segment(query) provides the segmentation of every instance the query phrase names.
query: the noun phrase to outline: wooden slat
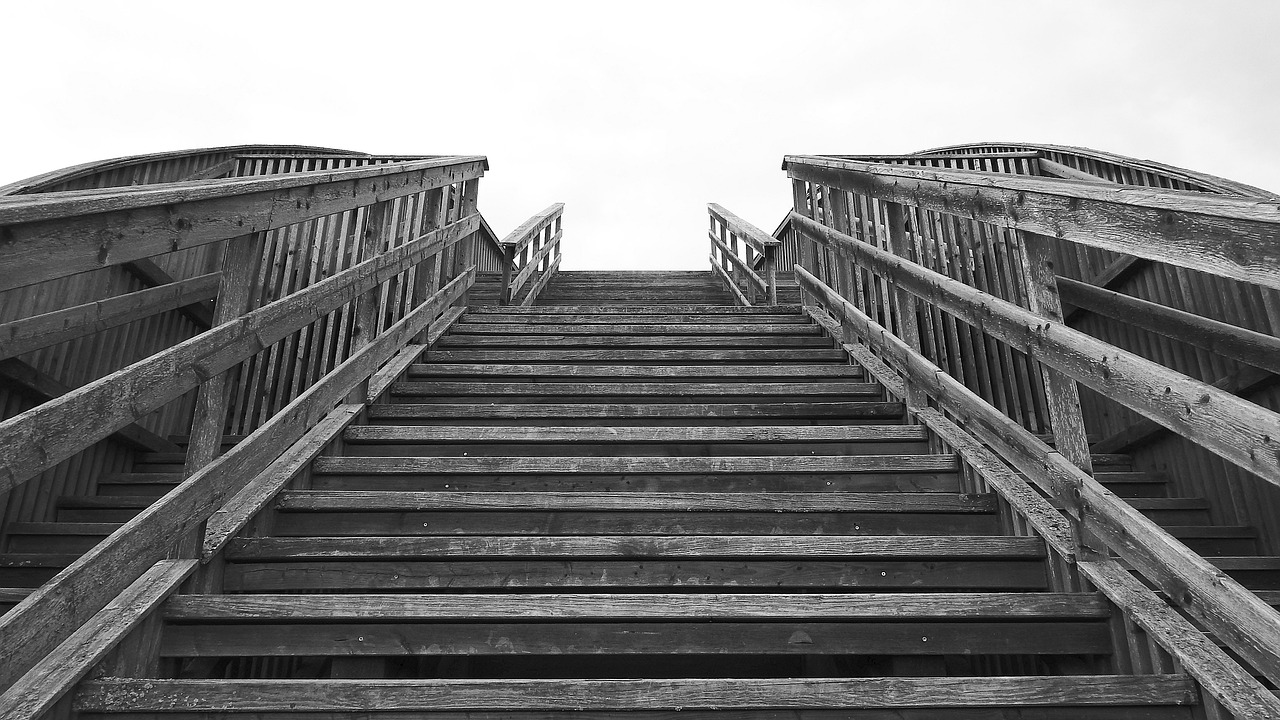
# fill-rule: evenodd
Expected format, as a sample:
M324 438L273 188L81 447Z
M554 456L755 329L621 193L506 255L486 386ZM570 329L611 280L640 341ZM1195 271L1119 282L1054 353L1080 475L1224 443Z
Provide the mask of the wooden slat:
M741 378L855 378L863 376L858 366L837 364L809 365L792 364L782 365L687 365L683 366L639 365L538 364L458 363L411 364L407 375L412 378L439 376L466 376L482 380L491 377L538 377L619 378L667 379L673 381L696 378L725 380Z
M838 351L816 348L718 349L709 347L703 348L650 349L644 348L610 349L577 348L537 350L507 349L429 349L425 356L425 361L450 363L469 362L484 363L509 361L514 363L549 362L560 364L571 362L619 362L623 363L656 362L688 363L693 361L714 362L743 362L757 364L774 361L781 362L812 362L844 360L843 354Z
M641 456L625 457L354 457L329 456L318 458L313 467L317 472L340 473L405 473L414 474L521 473L525 474L608 473L792 473L927 472L956 471L957 463L954 455L785 456L762 456L683 457L679 458Z
M710 214L740 237L755 250L763 254L767 247L781 245L780 241L770 236L716 203L709 203L707 207Z
M23 354L129 323L215 297L217 293L219 273L212 273L169 284L115 296L55 311L0 324L0 360Z
M133 261L124 263L122 267L127 272L151 287L161 287L174 284L178 280L149 258L140 258ZM211 308L201 303L197 303L178 307L179 311L201 329L206 329L213 326L212 312Z
M993 497L980 495L952 495L941 493L870 493L848 492L811 493L774 492L766 493L671 492L549 492L527 493L523 492L375 491L360 492L288 491L279 495L277 505L282 510L366 511L519 510L593 511L731 512L829 513L836 512L939 513L988 513L994 511Z
M38 718L73 688L74 684L89 673L94 666L192 573L199 564L194 560L161 560L145 572L51 652L8 688L0 698L6 720L25 720Z
M1047 320L1016 305L862 243L793 213L791 219L798 230L832 245L925 300L1100 393L1123 404L1272 483L1280 486L1280 415L1071 328ZM1164 388L1155 394L1151 388Z
M162 610L167 621L355 621L359 620L408 621L459 621L539 619L703 619L712 614L719 619L871 619L890 618L902 620L1051 618L1062 619L1096 619L1110 616L1109 605L1094 593L879 593L857 594L838 593L666 594L478 594L266 595L181 595L170 598Z
M730 261L738 271L742 273L762 291L767 291L767 284L765 280L760 277L748 263L741 258L728 246L718 238L709 233L709 238L716 247L720 249L724 257Z
M821 402L791 403L778 402L774 403L718 403L695 406L672 403L631 403L459 404L405 404L372 406L369 410L371 417L380 419L439 418L507 419L518 417L525 421L537 418L642 418L665 419L756 418L882 418L900 416L903 411L902 403L846 402Z
M480 177L487 163L483 157L459 157L356 168L345 170L67 192L28 196L0 197L0 222L7 240L0 252L0 263L9 271L0 277L0 290L28 285L58 277L210 243L253 232L271 230L469 178Z
M738 305L745 307L752 307L752 305L743 293L737 286L733 278L720 265L716 263L714 256L711 256L711 264L713 273L721 280L733 296Z
M562 255L557 255L543 274L531 285L529 290L525 296L520 302L520 306L528 307L533 305L558 271L561 261Z
M86 620L153 563L164 558L170 543L199 526L225 500L324 417L348 392L394 354L446 306L452 303L474 280L474 267L453 281L326 376L239 443L156 502L145 509L5 615L0 616L0 646L8 648L8 662L0 665L0 687L8 684L61 642L70 631Z
M512 231L500 241L499 245L513 246L517 252L525 247L535 234L546 227L548 223L552 222L556 216L562 214L564 209L564 203L556 203L534 215Z
M228 712L395 710L425 712L456 710L629 710L640 707L654 709L780 709L1029 706L1190 705L1198 699L1194 682L1183 676L1075 676L1057 677L956 677L835 679L791 678L640 680L167 680L110 678L84 683L74 705L79 712L166 711L194 710Z
M741 442L780 443L837 442L893 442L924 441L927 437L924 427L905 425L747 426L743 427L697 426L675 428L614 426L605 427L527 427L362 425L349 428L344 435L346 442L387 444L406 443L624 443L718 443Z
M552 252L561 240L562 233L558 231L543 246L533 253L526 264L510 282L509 291L512 298L518 297L519 292L530 279L537 273L539 268Z
M574 324L481 323L463 322L454 327L453 333L457 335L493 336L510 335L524 336L535 335L595 335L607 337L616 336L673 335L769 335L810 336L816 334L816 328L810 325L792 322L787 324L741 323L715 323L703 324L691 322L663 324L654 323L636 324L615 323L590 325Z
M646 537L603 536L491 537L357 537L247 538L233 541L227 557L237 561L265 561L315 559L418 558L487 558L624 557L647 558L679 557L866 558L1044 558L1044 542L1033 537L965 536L819 536L745 535Z
M1022 230L1271 287L1280 289L1280 206L1272 202L1215 195L1022 176L1001 176L852 162L809 156L787 156L783 163L790 177L816 182L892 202L897 202Z
M243 316L239 321L221 325L35 408L0 422L0 491L6 491L81 450L86 446L129 424L198 385L205 378L225 370L334 309L473 232L478 221L475 215L359 264Z
M817 382L771 382L767 381L747 382L564 382L546 381L537 383L492 381L483 383L459 381L394 382L391 389L392 394L398 396L458 396L481 395L524 396L659 396L682 397L705 396L782 396L792 398L808 396L838 396L878 398L882 390L877 384L839 381Z

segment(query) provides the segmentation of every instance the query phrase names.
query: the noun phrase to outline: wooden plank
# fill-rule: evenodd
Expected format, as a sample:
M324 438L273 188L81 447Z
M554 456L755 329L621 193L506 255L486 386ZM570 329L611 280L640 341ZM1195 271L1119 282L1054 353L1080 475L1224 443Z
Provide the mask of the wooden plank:
M366 400L370 404L376 401L394 382L408 371L418 360L426 349L438 341L465 312L465 308L454 308L449 309L430 324L423 344L409 344L394 358L376 372L370 380Z
M55 649L39 661L0 696L0 705L7 720L33 720L40 717L73 688L114 647L145 618L195 570L198 564L195 560L161 560L140 576L84 624L73 632Z
M386 710L430 712L456 710L628 710L639 707L654 709L781 709L1027 706L1190 705L1198 701L1194 682L1183 676L1073 676L1057 677L961 677L829 679L791 678L636 680L170 680L108 678L83 684L74 706L80 712L161 711L253 712L288 711L347 711Z
M1232 358L1270 372L1280 374L1280 338L1208 318L1163 305L1066 278L1059 278L1058 283L1065 301L1094 312L1207 350L1218 355Z
M220 241L248 233L271 230L455 182L463 178L479 178L488 162L482 157L453 157L444 159L371 166L341 170L54 193L32 196L0 197L0 222L6 241L0 253L0 262L8 271L0 279L0 290L29 285L58 277Z
M901 372L915 376L943 408L961 420L967 430L997 451L1005 460L1062 503L1086 532L1095 533L1115 552L1217 634L1273 682L1280 677L1280 614L1152 522L1134 507L1154 505L1150 499L1121 500L1095 480L927 360L911 353L900 341L801 269L796 276L814 292L822 292L829 306L840 311L879 352Z
M364 405L338 405L326 416L252 479L220 508L212 513L206 524L201 554L205 563L211 559L263 508L267 505L286 484L310 462L356 418Z
M836 536L831 537L762 535L640 537L602 536L486 537L365 537L245 538L234 540L226 554L230 561L286 561L310 559L535 558L635 557L640 558L688 557L839 558L854 559L881 558L1045 558L1044 542L1034 537L967 536Z
M828 364L798 365L683 365L600 365L566 364L422 363L409 366L408 374L410 378L461 376L483 379L491 377L518 377L541 378L547 377L668 379L674 381L695 378L713 378L723 380L742 378L859 378L863 374L860 368L852 365Z
M532 474L605 473L787 473L936 472L956 471L958 465L954 455L761 456L686 457L680 458L642 456L622 457L371 457L337 456L317 458L314 468L317 472L338 473L449 474L492 473Z
M849 238L794 213L792 219L795 228L839 247L851 257L891 278L899 285L1044 364L1125 405L1273 484L1280 485L1280 415L1073 329L1044 319L1018 306Z
M511 655L655 655L674 656L739 654L758 655L905 655L992 654L1069 655L1110 653L1110 630L1106 623L1051 622L865 623L726 622L718 620L710 623L614 622L444 624L434 623L285 625L182 625L166 628L161 656L182 658L335 656L339 658L355 657Z
M525 266L521 269L511 281L508 290L512 298L519 296L519 292L534 275L550 255L561 239L561 232L556 232L548 242L532 254Z
M131 262L127 262L122 265L123 269L151 287L161 287L174 284L178 281L152 260L148 258L140 258ZM209 307L201 303L197 303L179 307L179 311L201 329L206 329L213 326L212 311Z
M787 156L783 161L790 177L815 182L893 202L898 202L1075 242L1274 288L1280 287L1280 205L1274 202L1144 187L1126 187L1024 176L984 175L960 171L943 171L842 161L810 156Z
M1004 620L1020 618L1099 619L1110 616L1109 606L1097 593L977 593L811 593L801 594L774 593L578 594L425 594L349 595L183 595L171 597L162 608L165 620L180 622L227 621L438 621L521 620L535 619L702 620L713 614L717 619L791 619Z
M498 348L528 351L550 348L565 349L595 348L624 350L634 348L700 348L723 349L743 348L752 349L830 349L831 343L824 338L806 333L788 336L768 335L709 336L677 335L673 336L647 335L634 336L612 335L450 335L442 339L437 347L447 350L485 350Z
M467 311L476 315L511 315L523 318L527 316L593 315L663 315L684 314L705 316L710 315L724 316L729 315L774 315L800 312L800 305L787 305L746 308L734 305L683 304L679 303L661 304L632 303L615 305L587 304L524 307L470 306Z
M447 228L426 235L244 315L238 322L223 324L35 408L0 422L0 492L11 489L96 441L120 429L193 388L208 377L221 372L342 305L386 279L414 265L473 231L478 218L474 215Z
M0 359L0 385L6 385L42 403L57 399L75 391L18 358ZM147 452L180 452L181 448L165 438L159 436L135 422L131 422L111 433L110 437L133 448Z
M718 443L741 442L781 443L834 442L868 442L923 441L928 438L923 427L902 425L737 426L691 426L678 428L630 426L590 427L523 427L362 425L349 428L344 435L344 440L351 443L395 444L404 443L642 443Z
M0 360L9 358L150 317L157 314L216 297L219 281L219 273L211 273L170 284L106 298L64 309L0 324Z
M723 257L759 288L763 291L767 291L767 282L759 276L749 264L717 237L709 234L709 237L715 247L721 250Z
M817 348L718 349L714 348L676 348L652 349L648 348L606 349L579 348L538 350L457 348L453 349L428 349L424 361L450 363L467 362L486 363L507 361L516 363L549 362L560 364L572 362L618 362L622 363L653 362L689 363L694 361L711 362L742 362L757 364L773 361L780 362L802 362L837 361L845 359L840 351Z
M379 419L438 418L505 419L519 418L523 421L542 418L570 418L593 419L608 418L685 419L762 418L885 418L902 416L902 403L848 402L816 402L794 403L720 403L696 405L665 403L551 403L529 404L496 403L492 404L405 404L373 406L369 408L370 417Z
M654 323L636 324L617 323L589 325L573 324L483 323L461 322L454 329L454 334L472 336L491 336L514 335L521 336L540 335L657 336L706 335L769 335L810 336L818 334L817 329L811 325L793 322L785 324L743 323L711 323L705 324L690 322L663 324Z
M740 237L757 252L765 253L769 247L779 246L781 242L716 203L709 203L707 207L709 214Z
M571 397L576 396L655 396L682 397L711 396L779 396L794 398L809 396L839 396L879 398L881 390L877 384L869 383L830 381L826 382L693 382L565 382L547 381L534 383L490 381L485 383L458 381L394 382L391 391L394 396L465 396L478 395Z
M459 277L390 328L359 353L353 355L239 443L160 499L155 501L5 615L0 616L0 645L10 650L5 663L0 664L0 686L6 686L59 644L71 630L86 620L153 563L164 558L169 543L200 526L209 515L276 457L280 448L288 448L330 411L337 402L427 325L430 319L458 298L464 288L474 281L474 269Z
M924 513L989 513L995 510L994 497L982 495L953 495L942 493L867 493L851 492L805 493L778 492L764 493L678 492L547 492L529 493L521 492L377 491L359 492L287 491L278 495L277 508L289 511L423 511L538 510L577 511L748 512L810 513L853 512Z
M1042 173L1048 176L1072 180L1105 183L1112 183L1106 178L1100 177L1054 161L1044 157L1037 158L1037 164Z
M532 216L502 239L499 244L514 247L517 253L525 247L537 233L546 228L557 216L562 214L564 209L564 203L555 203L542 211Z

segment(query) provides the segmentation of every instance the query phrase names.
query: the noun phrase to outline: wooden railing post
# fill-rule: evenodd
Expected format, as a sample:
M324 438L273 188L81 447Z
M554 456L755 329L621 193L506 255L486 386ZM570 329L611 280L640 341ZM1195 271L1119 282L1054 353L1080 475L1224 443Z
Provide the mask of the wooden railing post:
M260 257L264 233L253 233L229 239L224 250L221 278L212 321L213 327L232 321L244 314L249 308L257 262ZM217 455L221 445L226 417L226 387L228 370L205 379L197 392L184 467L184 477L188 477L211 462Z
M1054 438L1057 451L1082 470L1092 474L1091 453L1084 424L1077 384L1075 380L1054 369L1041 366ZM1027 285L1028 309L1056 323L1063 323L1062 307L1054 269L1051 240L1045 236L1030 232L1013 231L1021 244L1020 258Z
M513 267L515 260L516 245L502 245L504 257L500 290L499 305L506 306L510 305L512 299L510 286Z
M379 297L381 286L372 289L358 297L354 304L354 326L352 332L350 353L354 355L360 349L369 344L378 331L378 319ZM387 228L387 218L390 208L390 202L385 201L374 204L366 209L360 240L360 261L368 260L381 251L383 244L383 237ZM367 396L368 382L367 378L354 388L344 401L348 403L362 403Z
M892 289L892 308L897 324L898 335L914 353L921 353L921 346L917 316L917 301L913 294L895 285ZM888 234L889 251L905 260L910 261L910 244L906 232L906 214L901 204L890 202L884 202ZM927 407L927 394L918 384L907 378L905 403L910 410Z
M441 286L440 276L442 267L440 252L426 259L416 267L414 278L414 302L420 304L433 295ZM421 226L418 231L421 236L446 225L445 213L447 201L446 188L436 188L426 192L422 214ZM425 330L412 340L416 345L425 342L427 332Z
M767 285L767 296L768 304L774 306L778 305L777 288L776 245L767 245L763 251L765 276Z
M458 217L466 217L476 212L478 204L478 179L471 179L463 182L460 206ZM460 249L457 256L458 260L451 274L451 279L466 271L474 263L476 238L474 234L460 242ZM459 299L458 304L464 306L469 304L469 288Z

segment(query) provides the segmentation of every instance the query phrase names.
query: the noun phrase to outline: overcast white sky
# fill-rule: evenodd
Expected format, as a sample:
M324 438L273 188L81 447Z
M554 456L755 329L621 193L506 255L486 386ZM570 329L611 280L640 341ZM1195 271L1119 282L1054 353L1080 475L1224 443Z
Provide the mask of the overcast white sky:
M156 151L247 143L298 143L378 153L486 154L492 168L481 183L480 208L500 235L552 202L566 202L563 269L700 269L706 266L705 203L717 201L769 231L789 208L789 191L779 162L786 153L897 153L962 142L1001 140L1081 145L1177 165L1280 191L1280 1L984 2L535 2L178 2L45 1L0 3L0 64L5 70L0 118L0 184L80 162Z

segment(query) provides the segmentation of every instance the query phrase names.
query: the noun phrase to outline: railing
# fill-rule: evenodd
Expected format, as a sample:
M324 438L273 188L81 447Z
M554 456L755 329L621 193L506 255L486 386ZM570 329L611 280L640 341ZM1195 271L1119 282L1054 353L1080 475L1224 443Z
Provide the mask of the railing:
M735 298L739 305L752 306L763 300L768 305L778 305L775 252L780 242L712 202L708 207L710 226L708 234L711 244L710 262L713 271Z
M279 472L280 455L319 428L331 433L353 417L348 404L364 402L374 373L434 323L448 323L460 313L451 309L476 279L470 239L482 226L475 204L478 180L487 166L484 157L447 157L325 171L1 197L0 289L18 288L184 249L225 245L216 281L205 275L158 292L144 292L4 325L0 355L21 353L210 296L209 283L218 285L211 328L0 423L0 494L23 486L87 447L196 390L184 482L127 523L0 618L0 687L8 686L71 635L79 626L168 557L200 558L199 534L212 514L265 471ZM220 457L217 452L228 429L248 435ZM176 583L192 570L165 575Z
M532 217L507 235L499 244L506 260L503 265L499 305L531 306L557 271L561 260L560 243L562 235L561 221L564 209L564 203L557 203Z
M1080 414L1076 383L1086 385L1272 484L1280 483L1280 415L1065 326L1050 252L1058 238L1241 280L1280 288L1280 206L1254 200L1085 182L918 168L815 157L789 157L784 162L795 189L791 225L801 243L796 273L810 310L826 320L868 366L898 377L898 393L918 418L941 412L981 440L1063 507L1073 523L1071 546L1062 559L1077 555L1082 576L1116 600L1115 567L1102 571L1107 553L1118 555L1274 684L1280 680L1280 614L1102 486L1091 475L1091 455ZM1245 671L1222 675L1221 656L1206 666L1204 652L1161 640L1160 651L1142 661L1159 664L1167 652L1233 713L1248 717L1249 698L1275 698L1241 690ZM1213 329L1237 340L1237 352L1265 353L1274 341ZM1048 520L1023 511L1020 522L1045 534ZM1144 620L1142 630L1155 639L1165 631ZM1057 447L1051 447L1034 433L1051 431Z

